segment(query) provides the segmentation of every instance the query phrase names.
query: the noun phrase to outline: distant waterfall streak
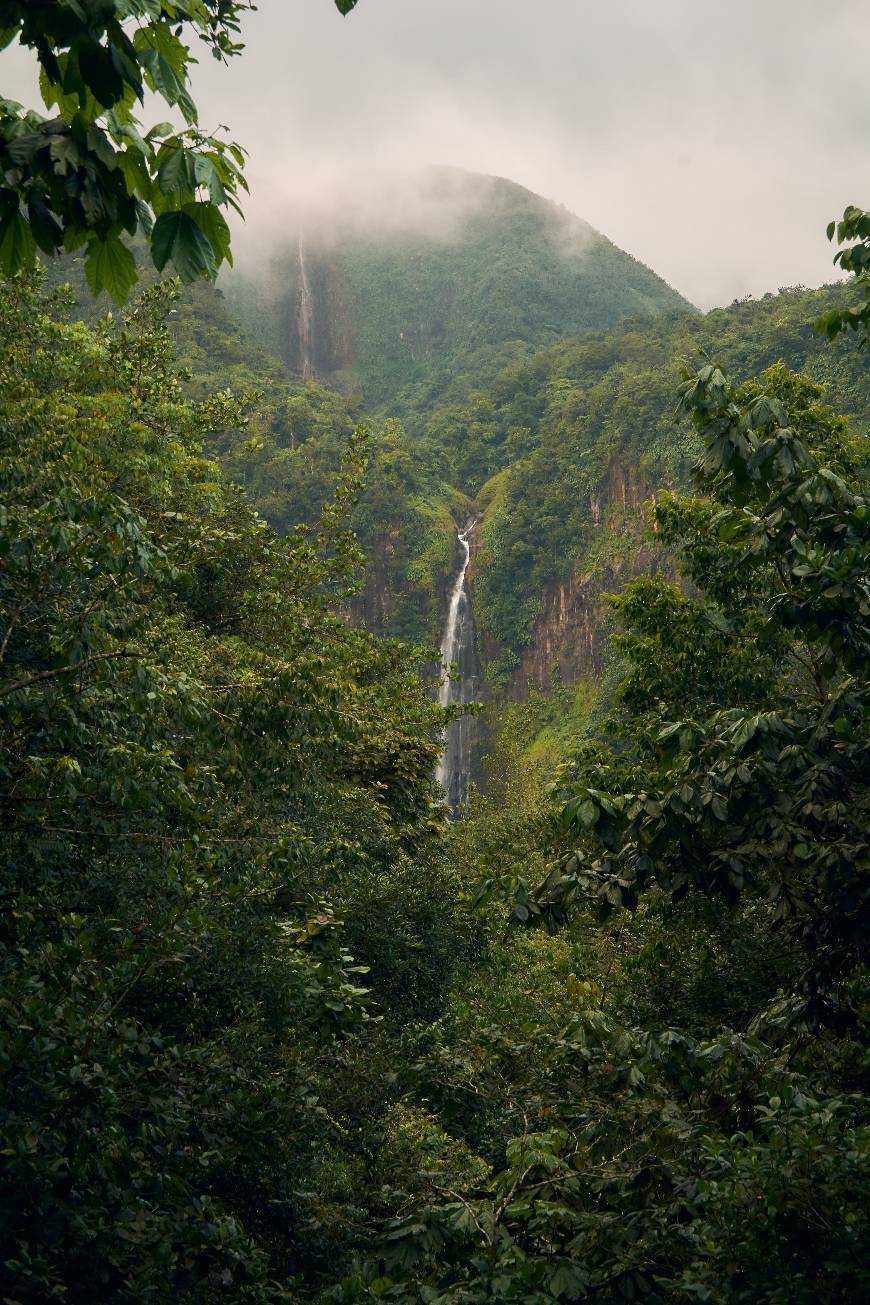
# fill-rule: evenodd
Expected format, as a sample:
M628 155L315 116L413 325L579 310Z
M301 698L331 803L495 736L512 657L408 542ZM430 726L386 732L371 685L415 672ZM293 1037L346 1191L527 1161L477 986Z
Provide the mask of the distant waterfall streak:
M456 679L445 678L438 693L441 707L473 701L477 668L474 624L466 586L466 578L470 555L469 535L477 522L473 521L457 534L462 552L461 566L451 591L445 628L441 646L441 659L445 673L454 663L458 675ZM461 717L449 723L446 733L445 746L436 770L436 779L445 792L449 806L454 811L467 803L471 772L472 752L476 736L475 724L467 717Z
M298 239L299 288L297 314L298 353L302 380L312 379L315 375L313 362L314 346L313 301L307 271L302 233L300 231Z

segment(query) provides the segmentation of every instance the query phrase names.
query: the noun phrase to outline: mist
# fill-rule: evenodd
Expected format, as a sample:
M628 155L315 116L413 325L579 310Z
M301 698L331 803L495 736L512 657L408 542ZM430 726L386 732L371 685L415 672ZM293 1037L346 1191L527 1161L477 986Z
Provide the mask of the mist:
M870 140L866 111L850 111L862 101L870 40L859 0L735 0L726 8L709 0L616 0L606 5L578 0L502 0L496 5L464 0L365 0L344 20L329 0L263 0L245 22L246 51L224 68L204 54L193 81L204 127L225 123L250 153L247 223L236 239L242 262L258 258L303 215L314 226L412 224L439 230L445 213L427 211L424 189L406 181L432 163L507 177L565 206L649 266L701 308L795 284L814 285L836 279L823 229L849 203L866 203ZM4 56L5 94L26 76L24 56L8 51Z

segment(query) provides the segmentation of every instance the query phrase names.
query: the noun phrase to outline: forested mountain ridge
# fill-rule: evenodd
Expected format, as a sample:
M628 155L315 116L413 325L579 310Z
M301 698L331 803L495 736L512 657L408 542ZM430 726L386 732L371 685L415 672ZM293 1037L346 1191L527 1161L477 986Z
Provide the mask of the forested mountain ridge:
M441 168L385 192L379 219L354 218L352 199L349 217L287 219L292 234L246 277L231 273L224 280L230 302L251 332L301 378L316 377L347 392L360 392L368 408L395 415L431 402L450 385L456 370L489 374L522 345L536 348L564 337L604 327L630 316L649 317L690 308L686 300L651 271L572 213L506 179Z
M683 365L693 366L701 349L747 375L783 361L823 385L828 399L864 424L870 414L870 390L862 357L850 340L829 346L814 333L811 322L824 310L853 302L854 290L833 286L818 290L792 289L711 312L627 323L518 357L476 386L472 374L457 372L453 386L461 397L399 420L375 421L370 477L352 516L367 558L366 587L354 610L369 627L436 645L444 608L446 585L456 560L455 524L477 516L470 581L481 646L491 683L504 685L512 696L523 697L530 686L547 690L554 681L568 684L602 667L605 619L598 595L652 564L642 504L661 489L684 485L698 446L692 430L675 415L673 398ZM255 415L258 436L225 449L226 464L279 526L311 518L337 466L349 414L339 418L342 401L312 384L296 393L296 408L318 406L321 424L300 422L298 437Z
M371 427L371 465L351 517L366 560L363 592L351 601L356 620L374 631L437 647L456 550L455 526L477 516L469 576L480 647L490 686L519 701L532 689L547 691L602 673L609 617L599 595L663 560L650 552L643 504L660 490L684 485L698 446L690 427L675 416L673 398L683 365L692 367L702 350L743 374L754 374L781 361L824 386L827 400L865 425L870 419L870 386L861 354L850 339L827 344L812 328L821 313L856 302L855 289L838 284L812 291L797 287L702 314L688 312L628 321L538 350L516 342L506 363L498 350L456 365L444 389L433 380L403 417L370 415L358 397L344 396L312 379L302 383L239 322L230 299L204 282L183 288L169 324L181 363L191 372L186 389L197 396L227 387L256 394L244 429L215 432L209 441L229 474L245 486L256 507L280 532L315 523L334 486L354 424L363 418ZM49 268L53 282L72 278L80 307L91 319L104 309L88 300L81 264L75 258Z

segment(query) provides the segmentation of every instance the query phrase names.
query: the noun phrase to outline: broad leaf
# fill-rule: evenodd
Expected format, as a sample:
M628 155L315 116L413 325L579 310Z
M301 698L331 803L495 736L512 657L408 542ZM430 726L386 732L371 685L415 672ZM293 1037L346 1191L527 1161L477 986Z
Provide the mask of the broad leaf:
M150 199L152 188L152 181L144 155L134 148L128 148L116 156L118 166L124 175L128 193L146 200Z
M160 152L157 169L159 187L163 194L169 195L181 190L192 190L195 184L194 163L193 156L180 145L176 147L164 146Z
M162 270L170 261L183 281L190 282L202 276L213 278L216 273L217 265L211 243L194 218L187 212L174 211L160 215L155 224L151 238L152 256L157 270Z
M54 255L63 243L63 231L44 201L34 197L28 205L28 215L32 233L37 244L42 251L50 255Z
M137 270L134 255L116 236L104 241L94 239L89 244L85 260L85 271L89 287L95 295L105 289L118 305L124 302L137 279Z
M0 271L7 276L13 276L18 272L33 265L36 253L36 244L29 225L20 212L16 211L0 219Z
M214 252L215 260L217 267L226 259L232 267L232 259L230 251L230 230L226 221L218 209L211 203L196 203L185 206L184 212L191 216L199 228L204 232L210 243Z

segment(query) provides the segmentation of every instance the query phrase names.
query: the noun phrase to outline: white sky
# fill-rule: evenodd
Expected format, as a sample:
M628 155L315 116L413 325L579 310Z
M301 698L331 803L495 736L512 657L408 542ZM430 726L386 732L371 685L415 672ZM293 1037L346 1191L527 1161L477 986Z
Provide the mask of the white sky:
M368 177L433 162L504 175L567 206L651 267L702 308L793 283L812 285L834 278L824 228L849 202L870 206L870 15L863 0L460 0L364 0L343 20L329 0L260 0L260 9L245 20L246 51L225 68L204 53L193 80L204 127L226 122L251 154L249 224L238 240L253 245L300 198L316 198L364 172ZM1 93L27 99L26 63L19 51L0 54Z

